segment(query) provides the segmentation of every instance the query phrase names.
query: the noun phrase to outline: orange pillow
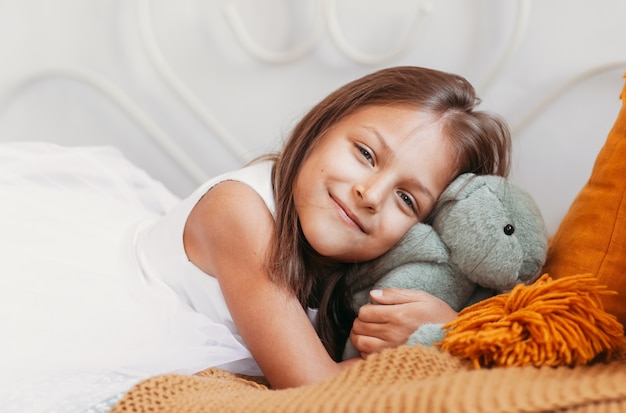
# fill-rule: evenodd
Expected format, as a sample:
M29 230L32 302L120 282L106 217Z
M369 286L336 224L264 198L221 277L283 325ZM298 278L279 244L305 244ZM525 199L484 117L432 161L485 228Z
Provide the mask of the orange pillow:
M592 273L597 277L600 283L617 292L617 295L604 296L602 300L606 311L616 316L622 325L626 325L626 84L621 92L622 106L617 119L597 157L589 180L577 195L550 242L544 272L549 274L554 279L585 273Z

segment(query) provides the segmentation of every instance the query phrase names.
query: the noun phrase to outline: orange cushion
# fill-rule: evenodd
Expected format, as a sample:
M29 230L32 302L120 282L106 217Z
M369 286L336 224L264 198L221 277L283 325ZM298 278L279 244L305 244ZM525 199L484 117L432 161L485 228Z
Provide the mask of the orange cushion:
M622 100L622 106L617 119L596 159L590 178L575 199L550 242L544 271L555 279L583 273L593 273L599 279L600 283L617 292L617 295L605 296L603 300L605 310L616 316L622 325L626 325L626 130L626 84L620 96Z

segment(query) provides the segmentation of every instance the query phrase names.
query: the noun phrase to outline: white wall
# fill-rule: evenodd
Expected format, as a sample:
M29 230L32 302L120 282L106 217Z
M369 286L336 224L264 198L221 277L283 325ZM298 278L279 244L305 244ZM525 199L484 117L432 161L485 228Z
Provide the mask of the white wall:
M552 232L586 178L619 108L618 96L626 66L626 0L507 0L446 0L427 2L400 0L334 0L337 21L352 49L374 57L384 57L397 49L403 53L375 63L357 61L338 44L329 20L328 1L278 0L2 0L0 4L0 140L46 140L66 144L112 143L183 197L196 185L194 179L177 167L151 137L168 136L200 166L201 174L211 175L240 166L246 158L275 149L300 115L327 93L351 79L384 66L410 64L437 68L462 74L478 86L485 108L501 112L514 128L515 164L512 178L535 195ZM240 42L226 12L228 4L236 6L246 31L258 46L284 58L286 53L308 45L293 61L271 63L256 59ZM571 78L599 68L592 76L584 77L526 124L524 117L544 98ZM219 135L239 142L247 154L239 158L220 142ZM506 64L493 76L488 75L501 60ZM418 10L426 10L414 26Z

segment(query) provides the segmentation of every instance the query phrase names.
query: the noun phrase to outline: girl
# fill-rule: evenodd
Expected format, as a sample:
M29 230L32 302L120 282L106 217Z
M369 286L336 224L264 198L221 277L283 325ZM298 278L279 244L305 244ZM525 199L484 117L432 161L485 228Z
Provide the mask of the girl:
M102 148L62 148L40 144L4 145L1 151L2 250L8 253L0 265L3 339L0 360L2 406L17 406L15 411L57 409L81 411L147 376L167 372L193 373L214 365L237 373L264 375L275 389L324 380L357 360L339 360L347 336L364 355L401 344L422 322L446 322L456 313L437 298L418 292L391 290L375 293L379 306L364 306L357 317L349 308L354 287L344 277L351 267L385 254L416 222L427 220L432 207L449 182L463 172L507 175L509 166L510 138L506 125L498 116L474 110L478 100L471 85L458 76L418 67L399 67L382 70L345 85L316 105L296 126L280 154L267 156L241 170L214 178L179 203L167 190L114 153Z

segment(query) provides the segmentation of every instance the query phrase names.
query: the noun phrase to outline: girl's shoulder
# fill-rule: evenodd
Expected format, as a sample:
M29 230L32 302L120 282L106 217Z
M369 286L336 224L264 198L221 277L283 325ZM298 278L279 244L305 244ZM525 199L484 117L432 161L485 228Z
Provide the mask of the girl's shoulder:
M199 200L190 213L184 228L183 239L184 246L188 259L207 274L212 274L221 281L226 277L232 278L233 273L248 273L250 269L262 267L275 225L274 219L260 193L248 184L238 180L226 179L216 184Z
M275 205L272 180L272 175L273 161L260 161L248 165L240 169L222 174L208 181L197 189L190 197L198 201L219 184L226 181L234 181L242 183L249 187L261 197L270 213L274 216L275 210Z

